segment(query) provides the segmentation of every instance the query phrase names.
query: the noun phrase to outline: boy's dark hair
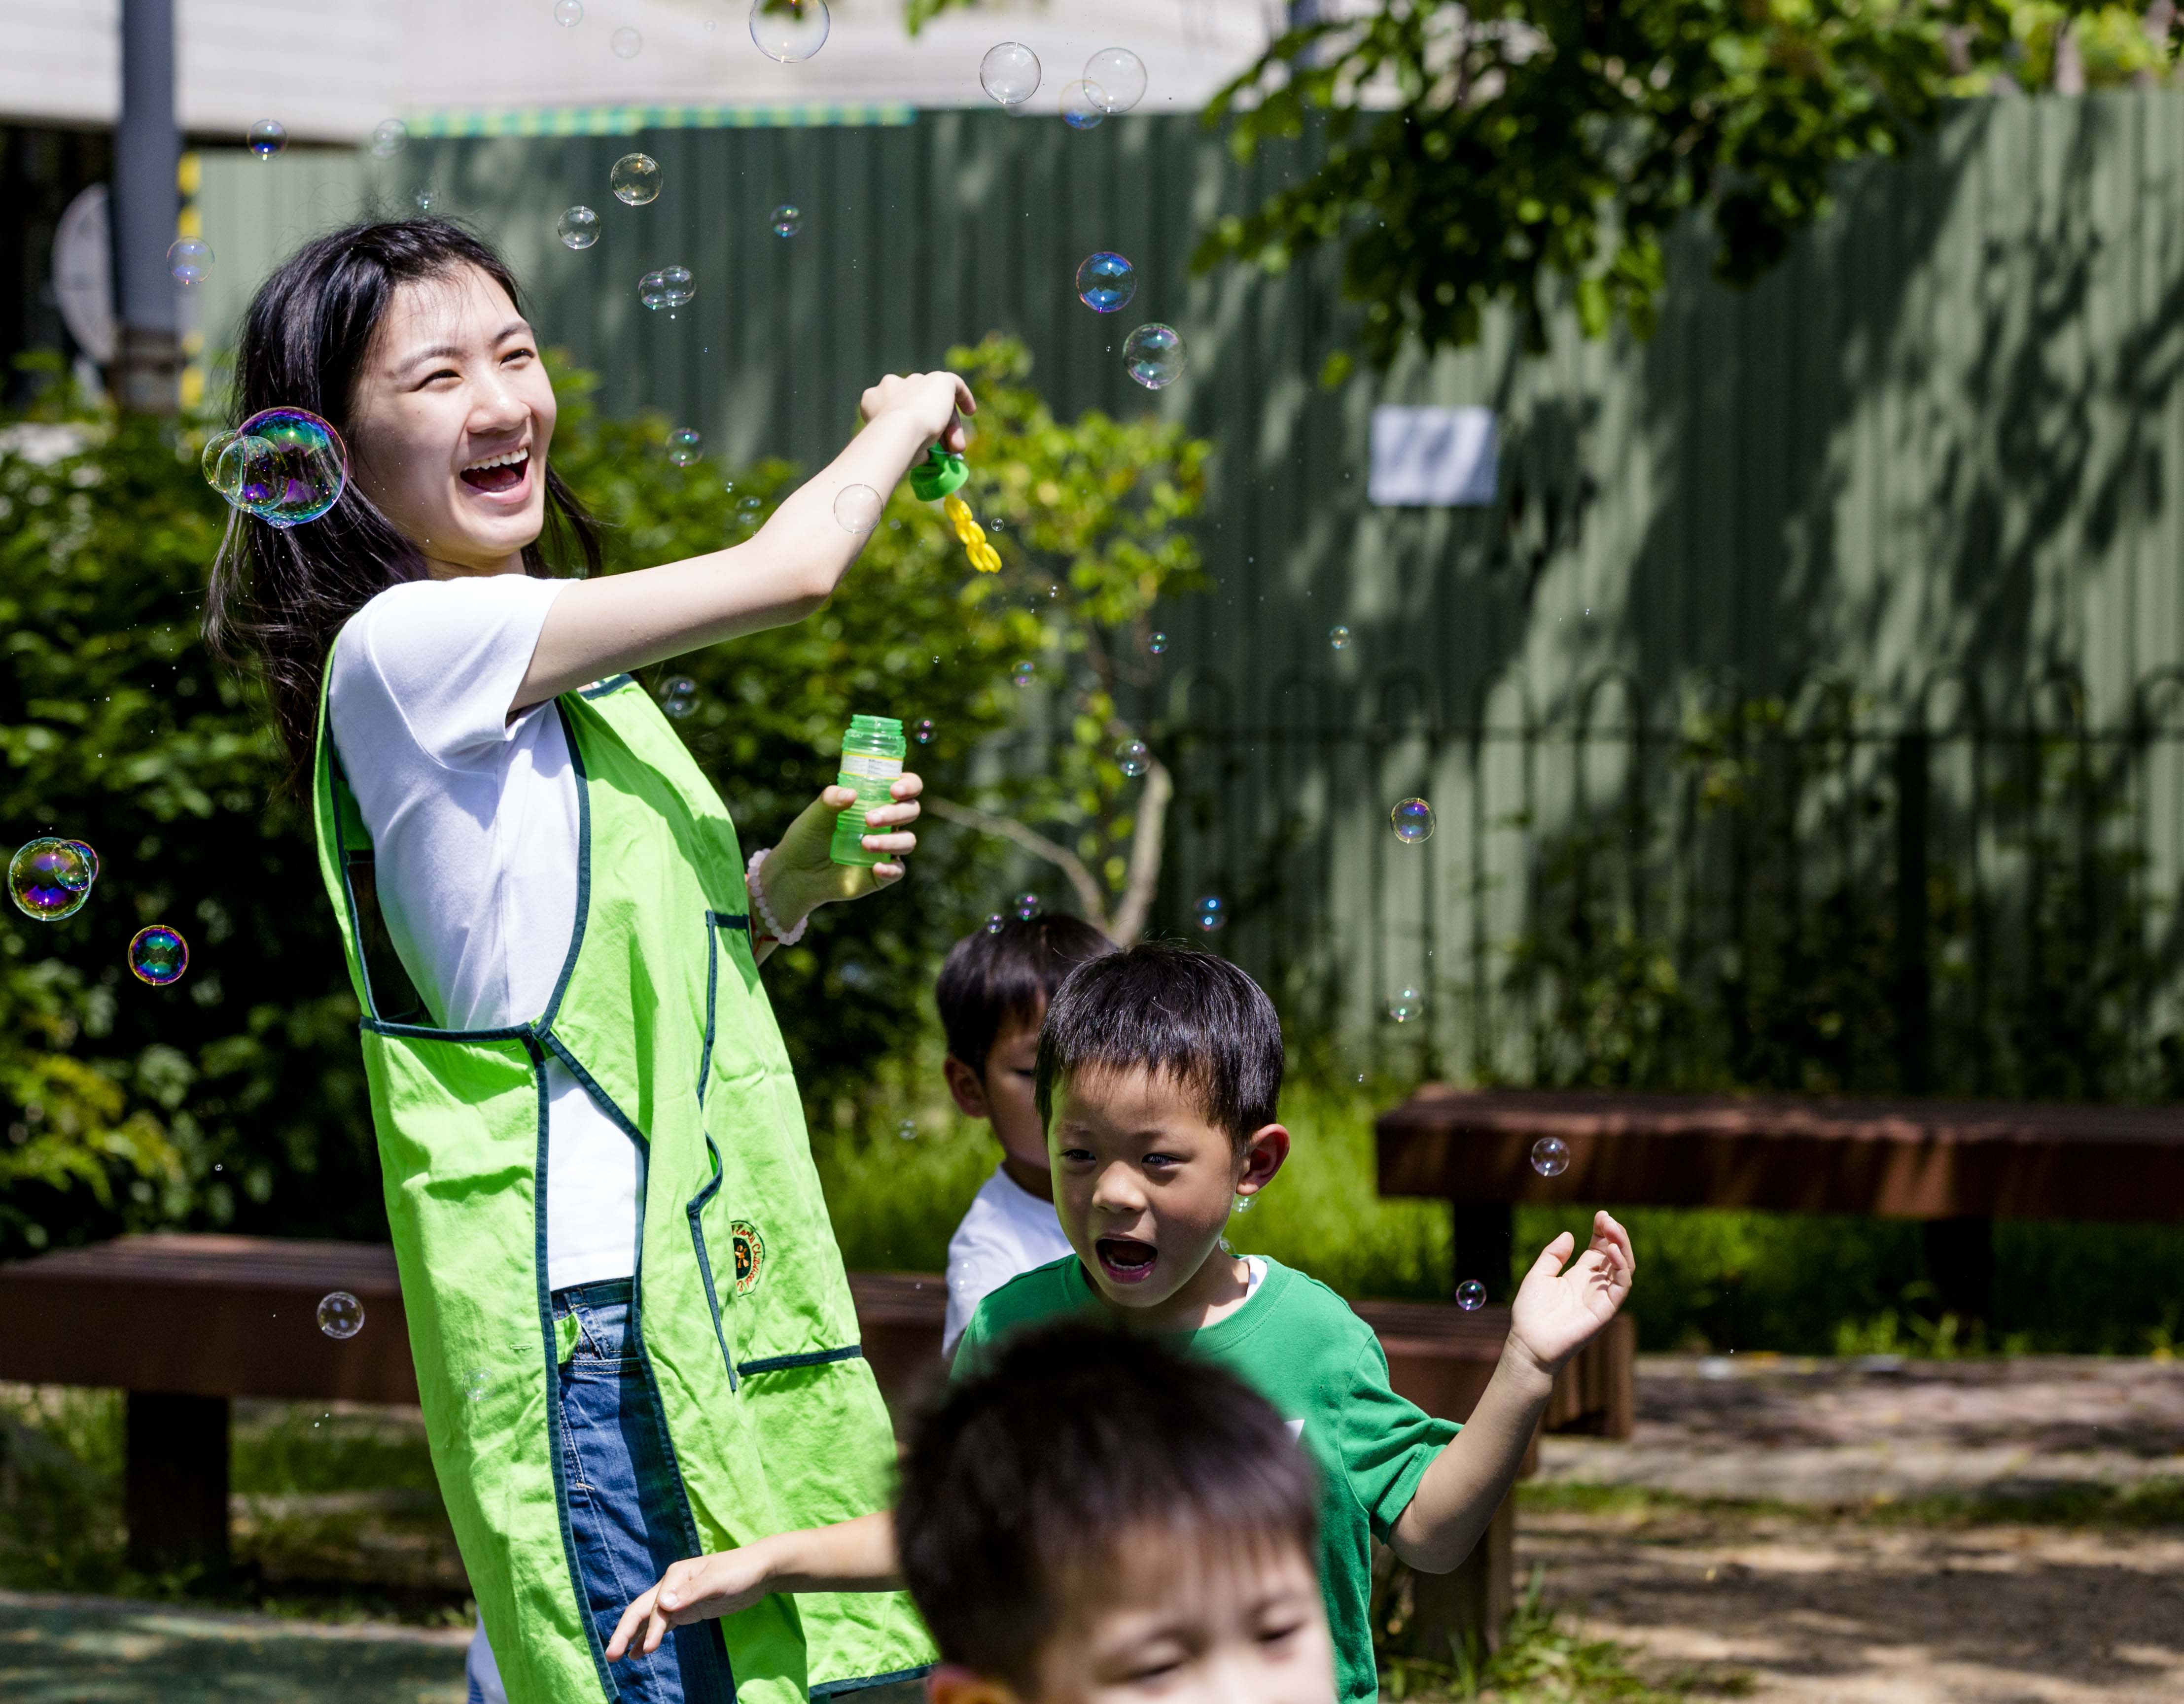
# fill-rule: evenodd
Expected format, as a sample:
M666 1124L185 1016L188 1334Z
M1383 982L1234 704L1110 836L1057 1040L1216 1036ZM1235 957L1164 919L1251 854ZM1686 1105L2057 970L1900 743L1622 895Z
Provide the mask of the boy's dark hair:
M1042 1124L1050 1123L1055 1085L1085 1068L1144 1069L1169 1077L1198 1094L1208 1121L1240 1144L1276 1118L1285 1059L1279 1021L1269 998L1244 971L1217 955L1180 944L1156 942L1139 944L1079 968L1068 977L1050 1003L1040 1039L1034 1090Z
M1115 1578L1123 1548L1152 1529L1199 1553L1292 1542L1316 1563L1318 1512L1314 1467L1272 1406L1229 1373L1142 1337L1074 1322L1014 1339L985 1373L955 1385L916 1427L902 1462L895 1529L904 1578L945 1661L1035 1696L1039 1655L1072 1607L1080 1610Z
M948 955L936 987L936 1000L950 1054L981 1074L988 1055L1005 1022L1034 1022L1061 983L1078 965L1117 950L1111 940L1087 922L1066 913L1005 919L998 931L983 927L957 942Z

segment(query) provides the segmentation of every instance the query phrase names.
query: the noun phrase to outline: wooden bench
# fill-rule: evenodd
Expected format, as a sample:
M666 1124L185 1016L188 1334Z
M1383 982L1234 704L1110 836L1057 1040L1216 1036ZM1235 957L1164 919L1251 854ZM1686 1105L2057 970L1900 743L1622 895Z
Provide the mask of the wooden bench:
M227 1567L230 1401L238 1397L415 1405L418 1397L392 1249L381 1245L169 1234L129 1237L0 1267L0 1380L120 1389L127 1393L125 1505L131 1565L150 1573L198 1569L215 1577ZM1498 1361L1509 1323L1506 1307L1464 1312L1446 1303L1363 1302L1357 1309L1382 1338L1395 1388L1433 1414L1466 1418ZM939 1348L946 1289L937 1274L851 1273L864 1351L900 1424L943 1375ZM1627 1322L1566 1368L1551 1401L1547 1426L1628 1434L1631 1402ZM1505 1506L1472 1562L1429 1593L1419 1618L1495 1631L1511 1598L1513 1522ZM356 1295L366 1311L364 1329L346 1341L327 1338L316 1324L318 1301L335 1289Z
M1943 1306L1969 1319L1986 1317L1992 1291L1992 1218L2184 1221L2184 1108L1563 1091L1464 1090L1429 1084L1377 1121L1379 1184L1382 1194L1439 1197L1452 1204L1459 1278L1478 1277L1497 1300L1507 1291L1514 1206L1593 1203L1867 1214L1922 1221L1929 1272ZM1546 1178L1529 1163L1534 1143L1552 1135L1567 1145L1568 1169Z

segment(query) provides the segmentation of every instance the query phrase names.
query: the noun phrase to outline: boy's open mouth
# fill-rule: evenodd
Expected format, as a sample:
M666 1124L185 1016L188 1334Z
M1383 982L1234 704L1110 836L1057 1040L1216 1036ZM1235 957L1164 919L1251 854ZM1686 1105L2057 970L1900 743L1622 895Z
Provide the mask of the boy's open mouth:
M460 477L472 488L488 493L507 493L521 486L528 474L529 450L521 449L485 459L460 471Z
M1157 1261L1157 1250L1152 1245L1130 1238L1105 1237L1095 1239L1095 1248L1105 1274L1113 1282L1128 1284L1143 1282L1151 1275Z

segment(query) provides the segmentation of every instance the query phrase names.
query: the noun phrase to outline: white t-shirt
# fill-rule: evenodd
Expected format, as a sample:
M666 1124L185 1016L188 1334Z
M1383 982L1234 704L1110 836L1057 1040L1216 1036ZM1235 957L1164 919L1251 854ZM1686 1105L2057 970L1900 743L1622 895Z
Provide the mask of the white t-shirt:
M382 592L347 622L334 652L328 699L333 736L374 848L377 894L392 942L438 1027L458 1030L500 1027L542 1017L568 955L575 925L581 832L577 779L560 715L550 701L508 717L551 603L571 582L511 574L404 583ZM636 1145L559 1061L549 1059L546 1247L549 1289L632 1276L638 1229L639 1158Z
M943 1339L943 1356L949 1356L982 1299L1014 1278L1072 1252L1050 1202L1030 1194L998 1167L978 1193L950 1241L946 1276L948 1299Z

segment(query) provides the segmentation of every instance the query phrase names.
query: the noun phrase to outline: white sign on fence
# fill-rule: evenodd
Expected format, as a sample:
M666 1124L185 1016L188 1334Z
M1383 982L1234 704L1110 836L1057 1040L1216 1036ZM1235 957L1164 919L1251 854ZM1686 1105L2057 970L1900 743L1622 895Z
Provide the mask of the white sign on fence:
M1382 406L1372 410L1368 500L1379 506L1487 506L1495 501L1498 469L1498 433L1495 413L1485 406Z

